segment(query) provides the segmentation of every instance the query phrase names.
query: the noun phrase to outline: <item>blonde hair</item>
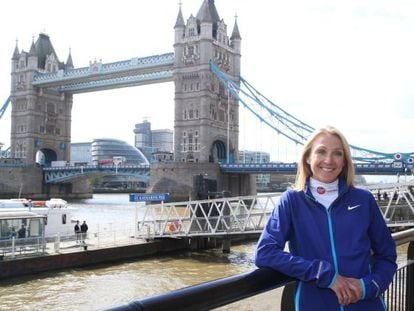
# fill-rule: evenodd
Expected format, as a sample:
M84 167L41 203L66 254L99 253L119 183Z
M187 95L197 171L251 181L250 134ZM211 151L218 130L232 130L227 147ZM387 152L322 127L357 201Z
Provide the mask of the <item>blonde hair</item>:
M342 144L344 153L344 166L339 176L345 179L348 186L353 186L355 177L354 165L352 161L352 158L349 145L345 137L339 130L332 126L326 126L314 132L308 139L303 148L300 160L298 164L298 168L295 182L294 187L297 190L304 190L307 178L313 175L310 166L311 165L306 162L309 157L315 140L319 135L324 134L329 134L337 136L340 140Z

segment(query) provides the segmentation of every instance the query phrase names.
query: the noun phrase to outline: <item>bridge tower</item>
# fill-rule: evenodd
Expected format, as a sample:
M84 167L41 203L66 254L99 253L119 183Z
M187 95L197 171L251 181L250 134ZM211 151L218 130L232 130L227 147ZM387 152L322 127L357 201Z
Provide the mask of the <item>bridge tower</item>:
M204 0L196 16L191 15L185 24L180 6L175 26L175 42L174 47L175 57L174 66L175 100L174 149L175 162L221 162L237 160L238 153L239 116L238 101L229 95L224 86L220 84L208 67L211 60L225 72L237 83L239 83L241 50L241 39L236 19L230 38L227 33L227 25L220 18L213 0Z
M71 114L73 99L73 95L62 93L56 88L45 89L33 87L32 82L37 72L46 73L54 73L64 69L73 68L72 58L70 52L66 64L60 62L48 35L41 33L36 42L32 41L29 52L19 51L17 44L12 57L11 82L11 100L12 106L11 129L11 157L20 158L27 164L31 164L40 161L50 162L56 160L69 160L70 154Z

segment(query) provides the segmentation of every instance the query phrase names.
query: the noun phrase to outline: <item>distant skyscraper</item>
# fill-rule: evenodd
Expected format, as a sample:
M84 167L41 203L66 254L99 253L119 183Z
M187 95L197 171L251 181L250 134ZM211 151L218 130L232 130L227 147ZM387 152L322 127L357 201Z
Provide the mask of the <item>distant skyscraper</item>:
M169 129L160 129L158 130L153 130L152 133L152 147L156 149L159 152L173 152L173 131Z
M141 123L137 123L134 130L135 136L135 145L147 158L151 162L167 161L171 161L173 157L173 131L169 129L165 129L151 130L151 123L145 120Z
M141 123L139 123L135 124L135 129L133 130L135 134L135 145L137 148L141 148L150 147L152 142L151 129L151 123L146 120L145 120Z
M71 163L83 163L92 164L91 146L91 142L85 142L81 143L72 143L71 146L71 156L70 154Z

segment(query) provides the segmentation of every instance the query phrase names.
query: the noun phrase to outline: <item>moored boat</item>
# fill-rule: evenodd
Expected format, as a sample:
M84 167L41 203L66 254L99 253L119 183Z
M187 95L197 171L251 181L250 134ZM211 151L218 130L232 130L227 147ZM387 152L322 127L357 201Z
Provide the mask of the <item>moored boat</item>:
M67 201L57 198L53 198L45 201L33 201L25 199L18 199L0 200L0 216L5 213L16 212L22 212L22 211L34 213L38 215L42 215L47 217L45 228L45 237L53 237L57 235L64 236L73 234L72 213L72 208L69 207Z

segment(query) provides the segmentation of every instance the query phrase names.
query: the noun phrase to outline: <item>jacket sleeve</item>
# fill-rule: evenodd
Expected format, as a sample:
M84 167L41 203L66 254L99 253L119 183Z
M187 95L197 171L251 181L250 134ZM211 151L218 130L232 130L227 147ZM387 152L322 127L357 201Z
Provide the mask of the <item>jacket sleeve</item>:
M371 221L368 233L371 243L373 265L370 274L362 278L361 282L363 289L363 299L374 299L384 292L389 286L392 281L395 272L397 268L396 260L397 256L395 243L393 239L376 202L372 195L370 195Z
M321 260L307 260L299 256L295 256L284 250L286 242L289 241L293 234L292 231L293 230L291 219L292 216L290 208L292 204L288 194L286 192L281 196L280 200L274 209L262 233L257 246L255 256L255 263L259 268L264 267L273 269L283 273L286 275L306 282L313 281L320 287L326 288L332 285L336 277L334 268L329 262Z

